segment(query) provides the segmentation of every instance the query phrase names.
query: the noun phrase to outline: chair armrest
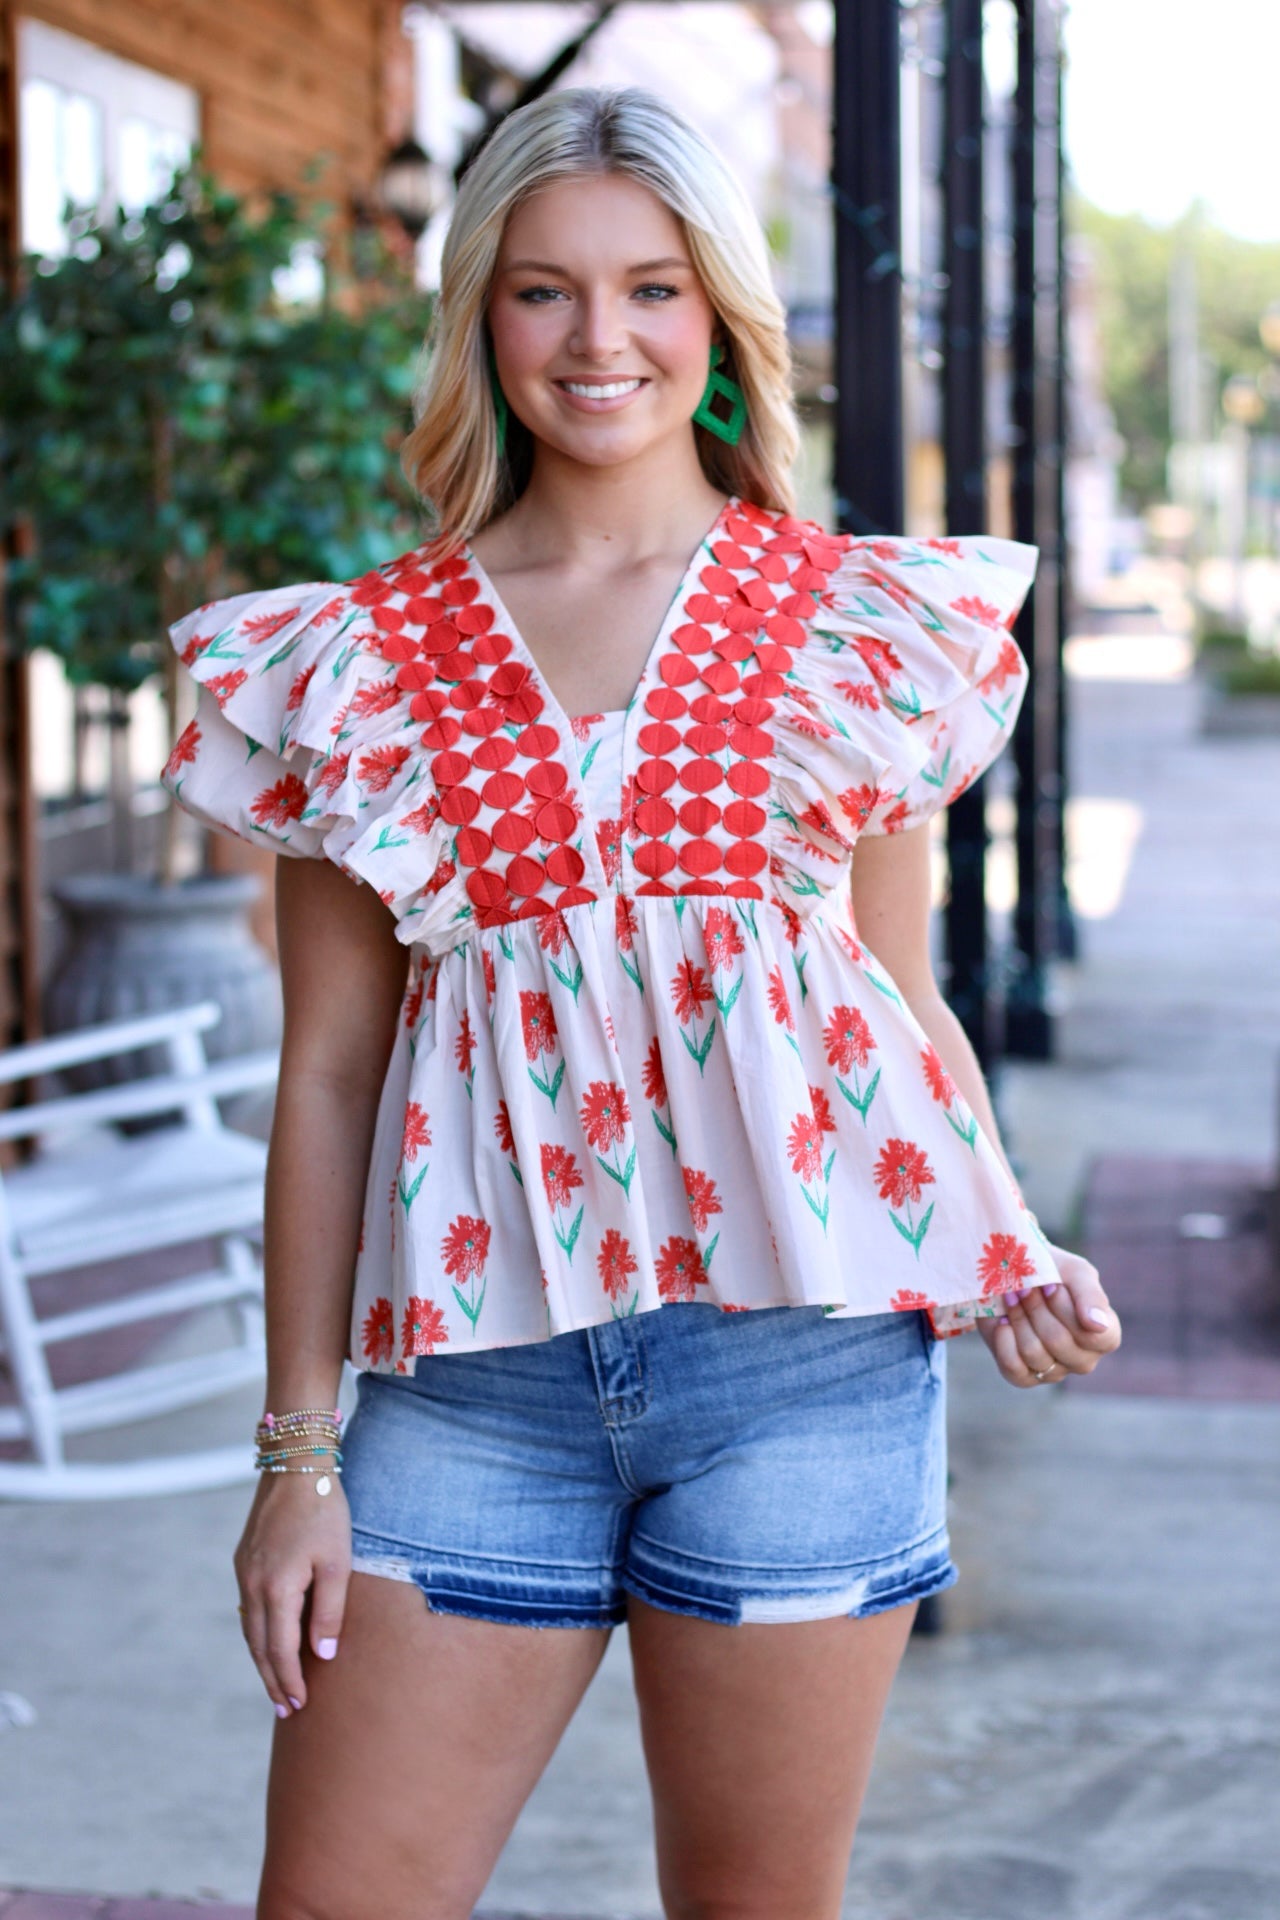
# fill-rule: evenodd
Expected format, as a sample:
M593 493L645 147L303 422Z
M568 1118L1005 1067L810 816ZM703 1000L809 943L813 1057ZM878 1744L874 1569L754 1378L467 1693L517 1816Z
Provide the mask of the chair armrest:
M95 1024L70 1033L28 1043L0 1052L0 1085L90 1060L101 1058L210 1028L222 1018L222 1009L216 1001L206 1000L190 1006Z
M62 1128L79 1129L118 1119L191 1107L191 1103L275 1083L278 1077L280 1057L277 1048L237 1056L213 1063L198 1075L161 1075L87 1093L33 1103L0 1113L0 1141L28 1137Z

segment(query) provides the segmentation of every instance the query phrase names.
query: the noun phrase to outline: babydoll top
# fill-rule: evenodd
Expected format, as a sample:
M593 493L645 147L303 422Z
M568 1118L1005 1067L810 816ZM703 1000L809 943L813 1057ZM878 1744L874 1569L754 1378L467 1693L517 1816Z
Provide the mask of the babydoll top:
M571 717L560 706L486 573L468 548L435 565L421 546L356 579L251 592L195 609L170 634L198 687L196 712L162 771L162 783L195 818L291 856L326 858L379 893L411 955L403 1002L377 1113L354 1276L348 1355L354 1368L404 1373L418 1354L508 1346L693 1299L731 1310L818 1304L837 1317L921 1309L940 1338L1000 1312L1003 1289L1054 1277L1050 1248L893 979L860 938L851 913L850 862L857 839L918 825L967 787L1005 743L1026 687L1027 667L1008 630L1033 578L1035 549L996 538L855 538L730 498L691 561L624 711Z

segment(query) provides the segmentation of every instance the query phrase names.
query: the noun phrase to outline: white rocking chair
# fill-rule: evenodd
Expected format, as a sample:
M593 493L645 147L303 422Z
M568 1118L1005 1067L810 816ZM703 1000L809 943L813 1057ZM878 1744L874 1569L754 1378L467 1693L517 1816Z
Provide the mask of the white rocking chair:
M0 1366L10 1373L17 1403L0 1407L0 1440L25 1440L33 1458L0 1460L0 1497L48 1500L163 1494L231 1484L254 1475L251 1443L118 1461L66 1461L64 1436L128 1423L220 1395L264 1377L261 1241L266 1143L223 1124L215 1099L275 1082L279 1051L257 1052L209 1064L199 1034L222 1018L216 1002L107 1023L0 1052L0 1083L17 1081L154 1044L167 1050L169 1073L0 1112L0 1140L35 1138L41 1148L28 1164L0 1172ZM236 1343L211 1352L99 1375L80 1384L54 1386L46 1351L54 1342L227 1302L237 1335ZM207 1239L217 1244L217 1264L204 1271L40 1318L33 1303L31 1281ZM174 1113L175 1124L123 1135L109 1123L136 1115Z

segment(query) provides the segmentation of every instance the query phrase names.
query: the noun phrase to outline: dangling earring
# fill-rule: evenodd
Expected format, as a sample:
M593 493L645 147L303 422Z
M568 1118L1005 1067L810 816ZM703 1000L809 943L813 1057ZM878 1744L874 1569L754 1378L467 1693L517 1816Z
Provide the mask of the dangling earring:
M724 347L713 343L710 352L710 369L707 383L697 408L692 416L693 420L730 445L738 445L747 419L747 408L743 390L735 381L716 370L724 358ZM721 407L721 416L712 410L717 402ZM727 417L721 417L727 406Z
M509 407L499 381L493 345L491 339L488 345L488 361L492 399L495 411L497 448L499 458L504 457L505 453L509 413Z

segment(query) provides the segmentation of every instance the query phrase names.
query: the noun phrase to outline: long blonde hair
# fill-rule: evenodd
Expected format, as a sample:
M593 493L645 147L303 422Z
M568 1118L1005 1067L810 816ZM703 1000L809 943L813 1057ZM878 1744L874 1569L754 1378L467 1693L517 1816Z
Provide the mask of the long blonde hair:
M679 218L695 269L722 325L726 351L720 370L740 383L747 405L747 424L737 446L727 445L699 425L694 428L702 469L711 484L767 509L795 510L791 472L799 446L784 309L772 282L767 244L755 211L720 153L664 100L644 89L577 88L551 92L501 121L463 176L443 252L440 291L427 341L426 374L416 396L415 424L402 445L404 473L432 511L438 554L459 546L514 500L527 482L532 455L532 436L511 414L505 456L498 453L496 416L490 382L486 309L503 232L511 210L539 188L571 176L619 172L648 188Z

